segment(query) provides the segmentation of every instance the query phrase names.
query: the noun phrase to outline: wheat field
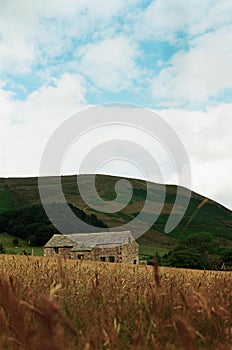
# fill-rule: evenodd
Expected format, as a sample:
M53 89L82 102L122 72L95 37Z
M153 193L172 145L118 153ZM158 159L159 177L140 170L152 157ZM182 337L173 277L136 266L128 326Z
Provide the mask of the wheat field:
M196 349L228 350L232 348L232 272L199 271L165 268L107 263L82 262L52 258L0 255L0 349L51 350L63 350L82 349L86 350L121 349L157 350L168 349L172 350L179 349L191 350Z

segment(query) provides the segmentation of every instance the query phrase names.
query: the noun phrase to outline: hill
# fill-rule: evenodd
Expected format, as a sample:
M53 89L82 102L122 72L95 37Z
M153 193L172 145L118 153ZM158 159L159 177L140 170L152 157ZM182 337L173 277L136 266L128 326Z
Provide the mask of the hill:
M166 192L165 203L161 213L157 221L138 241L143 248L142 254L147 255L153 254L158 247L163 253L171 249L178 239L187 235L200 232L209 232L214 236L218 238L221 245L232 245L232 212L215 201L208 199L200 209L197 208L205 199L205 197L191 191L191 199L187 210L183 218L177 227L169 234L164 234L164 228L176 198L177 186L171 185L166 185ZM128 205L122 210L112 214L99 212L89 207L83 200L78 190L76 183L76 176L62 176L62 186L66 201L73 206L82 210L88 215L93 214L100 220L109 227L114 227L130 221L140 213L144 205L147 193L147 185L145 181L136 179L128 179L133 187L133 195ZM29 207L35 205L41 204L38 188L38 178L0 178L0 212L5 213L6 211ZM117 196L114 190L116 182L121 179L120 177L103 175L96 175L96 188L101 198L107 201L114 199ZM159 201L159 189L165 185L154 185L154 195L146 211L147 220L151 219L151 210ZM86 190L91 192L91 175L78 175L82 176L86 184ZM51 193L51 202L56 202L56 196ZM186 194L189 192L186 188Z

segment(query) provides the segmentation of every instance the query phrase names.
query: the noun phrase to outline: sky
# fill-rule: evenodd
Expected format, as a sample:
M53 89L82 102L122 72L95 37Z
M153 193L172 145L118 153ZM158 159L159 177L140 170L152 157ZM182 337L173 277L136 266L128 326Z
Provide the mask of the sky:
M193 0L189 2L182 0L156 0L152 1L124 0L71 0L67 1L61 0L0 0L0 177L25 176L35 176L39 174L40 160L47 141L56 128L69 117L87 106L105 103L116 102L135 104L155 111L169 124L180 138L189 157L192 178L191 189L199 193L207 196L232 209L232 188L231 184L232 162L232 96L232 2L228 0ZM119 166L107 166L107 173L120 174L134 177L133 169L129 167L120 172ZM171 173L164 176L167 183L176 182ZM76 171L67 167L66 172Z

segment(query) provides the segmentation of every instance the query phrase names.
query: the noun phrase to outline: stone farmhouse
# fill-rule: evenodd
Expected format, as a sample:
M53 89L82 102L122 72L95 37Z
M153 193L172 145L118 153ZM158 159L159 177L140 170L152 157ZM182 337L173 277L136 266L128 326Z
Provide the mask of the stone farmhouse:
M139 246L130 231L125 231L123 232L109 232L87 233L65 234L56 234L44 245L44 256L49 257L56 255L67 258L71 258L79 260L106 261L107 262L119 262L137 264L139 261Z

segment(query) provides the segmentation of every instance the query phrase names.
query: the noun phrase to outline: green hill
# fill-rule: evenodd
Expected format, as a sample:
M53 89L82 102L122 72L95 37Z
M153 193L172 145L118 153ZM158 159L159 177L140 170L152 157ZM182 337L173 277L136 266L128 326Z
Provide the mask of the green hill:
M169 250L181 236L201 232L209 232L213 235L218 238L221 245L232 245L232 212L216 202L210 199L198 210L198 206L204 201L205 197L191 191L191 199L187 210L183 218L177 227L169 234L164 234L164 228L174 203L176 196L177 187L172 185L166 185L166 192L165 203L161 213L156 223L141 237L138 240L142 248L141 255L152 255L157 249L163 253ZM133 195L128 205L121 211L111 214L99 212L89 207L82 199L76 184L76 176L64 176L62 179L62 186L67 202L89 215L94 214L109 227L113 227L121 225L134 219L141 211L144 205L147 193L147 185L145 181L134 179L128 179L133 187ZM38 188L38 178L0 178L0 214L13 209L27 208L34 205L41 204ZM121 179L120 177L101 175L96 175L96 187L99 194L105 201L114 199L116 195L114 190L116 182ZM159 189L164 185L154 185L154 195L148 206L145 216L150 221L152 214L151 208L155 208L160 199ZM83 177L86 184L86 191L91 191L90 181L92 175L79 175ZM51 191L51 202L56 202L56 195ZM52 186L52 177L51 182L48 186L50 190Z

